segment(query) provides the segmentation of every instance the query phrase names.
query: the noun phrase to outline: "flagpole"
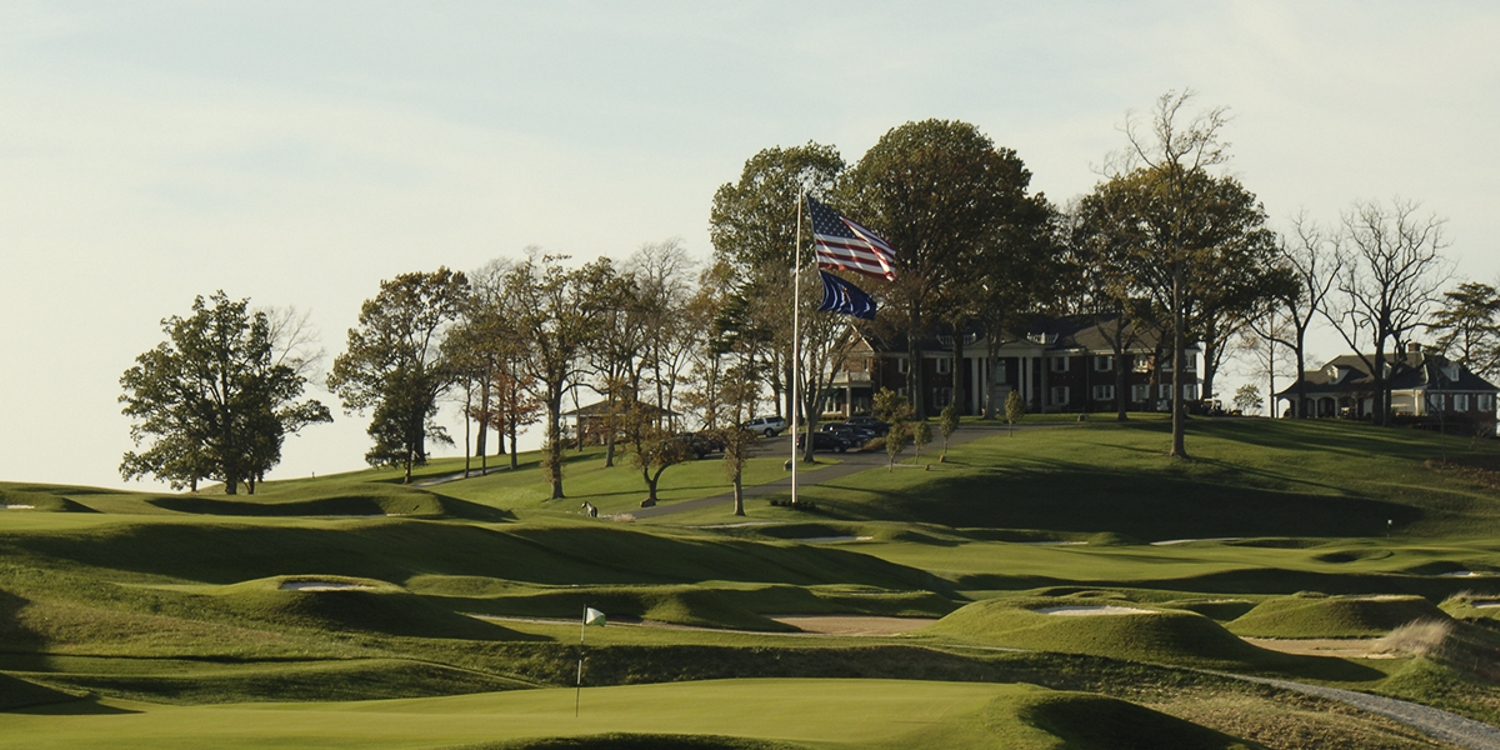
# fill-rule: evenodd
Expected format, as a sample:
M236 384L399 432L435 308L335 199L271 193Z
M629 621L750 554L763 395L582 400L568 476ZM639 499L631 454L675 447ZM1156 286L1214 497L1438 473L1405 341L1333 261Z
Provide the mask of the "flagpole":
M800 189L797 204L797 215L796 232L794 238L794 265L792 275L792 282L794 287L793 318L792 406L791 411L791 505L797 506L797 471L799 460L797 447L798 427L798 414L801 406L799 390L800 378L800 234L802 219L802 207L805 191Z

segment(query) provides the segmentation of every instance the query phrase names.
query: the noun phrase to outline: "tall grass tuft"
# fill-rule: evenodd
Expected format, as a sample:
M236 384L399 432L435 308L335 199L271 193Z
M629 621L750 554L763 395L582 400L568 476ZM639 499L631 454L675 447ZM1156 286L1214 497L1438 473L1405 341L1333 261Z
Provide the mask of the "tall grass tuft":
M1371 646L1371 653L1384 654L1400 654L1418 656L1427 656L1436 654L1444 645L1452 634L1454 629L1454 621L1424 620L1416 620L1393 629L1389 634L1376 640Z

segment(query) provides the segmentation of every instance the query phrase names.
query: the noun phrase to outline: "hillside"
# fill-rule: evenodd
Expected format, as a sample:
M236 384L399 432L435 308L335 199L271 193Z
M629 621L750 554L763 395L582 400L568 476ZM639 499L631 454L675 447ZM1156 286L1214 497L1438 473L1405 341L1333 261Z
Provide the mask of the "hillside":
M1101 710L1201 747L1293 747L1313 736L1333 747L1425 747L1420 734L1381 717L1196 671L1203 668L1386 693L1494 723L1500 719L1500 666L1494 658L1500 595L1500 503L1490 467L1500 466L1500 446L1327 421L1193 420L1188 463L1164 457L1165 423L1146 419L1000 430L966 424L976 439L889 470L880 464L802 488L817 510L793 511L756 499L738 519L726 504L635 521L581 516L581 501L624 515L643 494L638 474L588 451L569 460L566 501L547 501L533 455L519 471L408 487L384 470L266 483L257 495L136 493L0 482L0 603L0 729L25 747L59 746L79 719L142 711L144 737L181 738L202 721L249 727L266 711L359 716L366 700L414 699L387 727L397 737L446 712L489 711L576 680L580 611L589 605L610 614L611 626L586 632L584 701L618 693L625 706L676 683L710 680L749 705L770 677L802 701L848 700L825 711L858 724L853 705L911 679L909 697L969 689L968 707L939 721L945 729L908 747L946 747L939 737L1004 737L1018 747L1089 747L1099 739L1069 735L1056 718ZM657 733L691 725L706 747L736 747L734 736L778 746L844 746L815 732L765 732L683 711L583 726L567 734ZM663 507L724 492L722 467L711 459L673 468L663 475ZM411 747L524 742L521 728L484 730L467 718ZM1414 620L1446 621L1444 634L1376 649L1374 640ZM1343 642L1335 656L1283 647L1283 639ZM754 462L752 484L780 478L779 458L769 455ZM807 632L841 622L866 622L880 634ZM447 459L423 468L419 482L463 470ZM1005 692L1022 682L1059 692L1044 694ZM27 717L46 717L63 730L54 736ZM305 727L281 739L306 743Z

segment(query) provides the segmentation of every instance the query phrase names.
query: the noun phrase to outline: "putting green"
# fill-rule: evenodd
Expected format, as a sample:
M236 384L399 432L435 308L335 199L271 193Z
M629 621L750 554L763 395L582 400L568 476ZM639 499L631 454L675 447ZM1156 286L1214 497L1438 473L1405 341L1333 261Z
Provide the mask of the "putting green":
M602 734L611 732L693 734L750 737L833 747L948 747L995 742L996 736L984 725L984 708L997 698L1015 698L1039 690L1028 686L880 680L765 680L714 681L584 689L579 714L575 719L573 689L545 689L437 698L339 703L247 704L189 707L105 701L92 711L87 703L64 704L25 712L0 713L0 733L8 749L39 748L288 748L293 747L428 748L529 737Z

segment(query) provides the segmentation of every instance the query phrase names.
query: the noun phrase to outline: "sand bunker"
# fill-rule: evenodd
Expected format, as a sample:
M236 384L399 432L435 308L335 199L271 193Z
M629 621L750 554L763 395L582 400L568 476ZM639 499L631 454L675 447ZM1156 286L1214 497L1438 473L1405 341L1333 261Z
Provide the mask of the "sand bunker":
M1032 541L1030 542L1021 542L1021 544L1032 546L1066 546L1087 545L1088 541Z
M0 509L7 510L34 510L36 506L27 504L6 504L4 505L0 505Z
M937 622L936 618L888 617L856 615L833 616L775 616L770 619L799 628L802 632L828 635L849 636L885 636L896 635L912 631Z
M1121 615L1155 614L1155 611L1114 605L1091 605L1089 606L1064 606L1043 608L1031 610L1034 612L1047 615L1076 616Z
M834 543L843 542L866 541L873 540L874 536L827 536L823 537L813 537L790 540L805 543Z
M1201 538L1179 539L1151 542L1151 546L1167 546L1191 543L1196 542L1218 542L1239 541L1242 537L1219 537L1217 538Z
M317 592L328 591L371 590L375 587L368 585L326 581L286 581L281 584L280 590L303 591Z
M1322 656L1344 658L1387 659L1397 658L1398 654L1387 652L1372 652L1372 648L1380 648L1382 639L1370 638L1336 639L1273 639L1244 637L1243 641L1260 648L1287 654L1307 656Z
M1477 609L1481 609L1500 608L1500 602L1493 602L1488 602L1476 603L1472 606Z
M1464 570L1456 571L1438 574L1438 577L1463 578L1492 577L1495 573L1483 572L1479 572Z

